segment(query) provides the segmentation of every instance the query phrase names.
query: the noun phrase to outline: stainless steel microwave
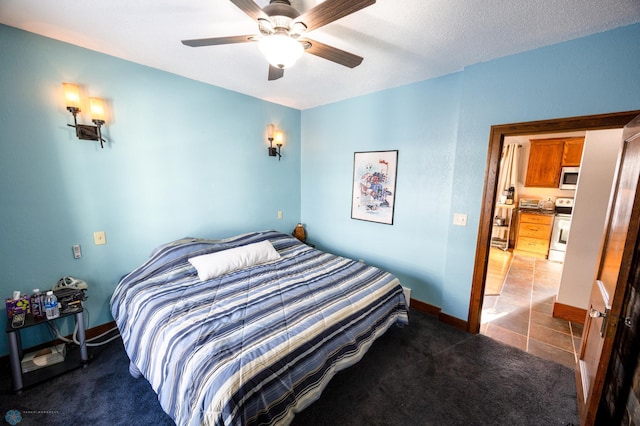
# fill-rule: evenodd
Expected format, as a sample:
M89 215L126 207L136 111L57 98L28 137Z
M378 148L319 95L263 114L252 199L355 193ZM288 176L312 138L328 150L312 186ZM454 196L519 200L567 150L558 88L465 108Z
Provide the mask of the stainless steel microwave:
M559 189L566 190L576 190L578 181L580 167L564 167L561 169L561 173Z

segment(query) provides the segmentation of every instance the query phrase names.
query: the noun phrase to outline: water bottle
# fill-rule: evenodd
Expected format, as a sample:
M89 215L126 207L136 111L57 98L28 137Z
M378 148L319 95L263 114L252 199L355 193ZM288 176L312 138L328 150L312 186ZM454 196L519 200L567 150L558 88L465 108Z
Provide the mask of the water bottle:
M45 302L45 309L47 321L48 320L54 319L60 316L57 298L51 290L46 293Z
M42 302L42 295L38 289L34 289L30 299L31 307L31 311L33 318L38 320L44 318L45 314L44 309Z

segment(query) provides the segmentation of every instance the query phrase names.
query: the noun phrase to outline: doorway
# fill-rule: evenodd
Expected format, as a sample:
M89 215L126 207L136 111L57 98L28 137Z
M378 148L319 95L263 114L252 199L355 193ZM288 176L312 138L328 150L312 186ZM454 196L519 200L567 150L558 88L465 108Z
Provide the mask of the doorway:
M483 297L480 333L519 349L573 368L576 364L582 335L582 321L571 321L553 317L554 304L560 288L566 244L561 244L562 240L554 237L562 223L570 227L572 204L576 193L575 189L561 189L557 187L526 185L531 147L534 140L584 140L586 131L512 136L504 137L498 184L498 194L491 231L491 241ZM546 233L547 242L550 235L552 243L546 250L538 240L530 240L536 233ZM527 235L520 244L521 250L515 251L518 231ZM537 242L531 250L522 250L525 240ZM520 227L521 210L530 212L528 217ZM513 203L509 203L507 188L513 189ZM542 219L545 223L528 224L528 219ZM508 205L502 203L507 198Z
M498 172L503 145L506 138L512 136L531 135L592 130L621 128L638 115L640 111L607 114L521 123L492 126L490 134L487 165L480 217L480 221L468 317L468 331L472 333L479 333L481 324L481 316L484 299L485 281L487 274L489 258L492 223L494 216Z

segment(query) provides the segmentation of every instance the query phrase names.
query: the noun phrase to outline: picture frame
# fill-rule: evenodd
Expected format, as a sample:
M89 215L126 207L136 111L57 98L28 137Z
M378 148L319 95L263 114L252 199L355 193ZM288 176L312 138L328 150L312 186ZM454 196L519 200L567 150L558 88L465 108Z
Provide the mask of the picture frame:
M351 215L352 219L361 220L393 225L394 216L398 150L390 150L386 151L376 151L354 152L353 185Z

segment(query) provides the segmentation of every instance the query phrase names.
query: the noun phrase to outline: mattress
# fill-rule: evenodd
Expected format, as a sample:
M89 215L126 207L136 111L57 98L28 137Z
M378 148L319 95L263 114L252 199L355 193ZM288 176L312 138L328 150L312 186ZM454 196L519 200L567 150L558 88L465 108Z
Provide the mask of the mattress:
M388 272L356 261L317 250L288 235L273 230L245 234L222 240L187 238L169 243L155 249L148 260L121 280L111 299L111 310L131 362L131 371L143 375L150 383L162 407L178 425L214 425L289 424L297 413L318 398L330 379L339 371L359 361L375 340L394 324L402 326L408 324L407 306L399 280ZM252 266L203 281L189 261L193 257L244 246L269 240L280 256L277 260Z

